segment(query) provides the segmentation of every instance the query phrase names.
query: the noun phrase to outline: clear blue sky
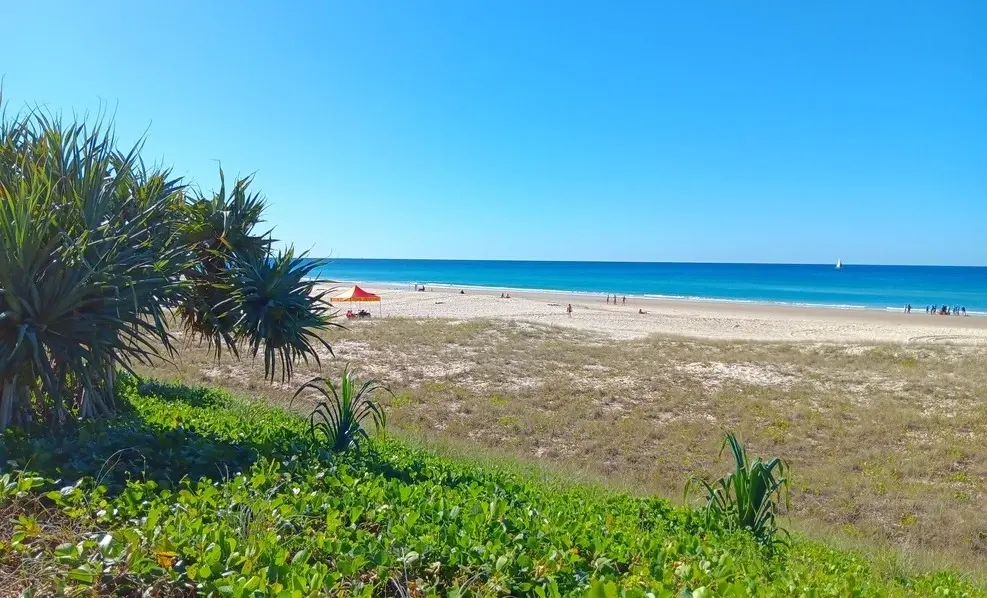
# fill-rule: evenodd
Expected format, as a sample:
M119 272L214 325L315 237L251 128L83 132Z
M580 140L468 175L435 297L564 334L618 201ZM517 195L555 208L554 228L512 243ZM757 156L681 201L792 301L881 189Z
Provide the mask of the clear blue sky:
M7 25L0 36L0 67L6 96L14 108L35 102L66 111L114 110L121 139L131 141L147 131L147 154L206 187L216 186L216 160L231 174L257 171L256 182L272 202L269 217L279 237L323 256L436 258L816 262L987 264L987 3L982 0L915 1L609 2L541 1L149 2L5 1L1 9Z

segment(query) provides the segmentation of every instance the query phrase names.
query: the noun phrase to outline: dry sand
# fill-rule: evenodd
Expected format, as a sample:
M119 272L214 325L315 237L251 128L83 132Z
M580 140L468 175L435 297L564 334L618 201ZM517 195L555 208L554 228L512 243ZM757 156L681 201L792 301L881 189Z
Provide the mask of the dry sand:
M457 288L430 288L425 292L417 292L405 287L360 284L364 288L382 296L382 304L339 303L341 310L361 307L371 309L373 317L442 318L453 320L502 319L583 330L621 339L641 338L654 334L676 335L712 339L842 343L905 342L928 343L987 344L987 317L934 316L915 310L911 314L873 310L853 310L719 302L662 300L628 297L625 305L607 304L603 295L593 295L510 292L511 299L500 299L501 291L467 288L462 295ZM353 283L338 283L334 288L343 290ZM566 305L572 303L572 317L566 314Z

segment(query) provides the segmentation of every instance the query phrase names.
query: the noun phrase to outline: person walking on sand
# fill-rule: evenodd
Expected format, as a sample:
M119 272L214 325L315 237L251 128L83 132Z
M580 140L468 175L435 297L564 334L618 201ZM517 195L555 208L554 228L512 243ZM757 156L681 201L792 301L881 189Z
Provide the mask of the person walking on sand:
M609 306L610 298L610 294L608 293L606 297L606 302Z
M567 311L568 317L570 317L571 319L573 310L571 303L567 305Z
M626 296L623 296L622 299L622 304L626 305Z

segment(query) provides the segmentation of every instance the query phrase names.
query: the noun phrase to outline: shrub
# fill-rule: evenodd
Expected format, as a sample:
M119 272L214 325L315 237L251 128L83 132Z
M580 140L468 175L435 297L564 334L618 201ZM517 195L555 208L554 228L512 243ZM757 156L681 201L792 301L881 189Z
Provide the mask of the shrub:
M341 452L357 446L369 438L364 422L369 419L378 431L386 428L386 415L380 403L373 398L373 393L384 388L374 379L366 381L357 388L348 371L344 371L338 388L332 381L321 377L315 378L298 389L294 397L309 389L317 392L325 399L319 402L310 416L310 430L313 441L326 447L333 452Z
M28 423L38 418L47 423L62 423L70 410L83 417L112 412L115 369L156 356L152 338L167 342L164 307L178 292L183 256L171 239L167 223L181 185L166 171L145 169L135 148L126 153L117 150L108 129L99 123L66 125L34 113L20 120L0 124L0 360L0 430L11 423Z
M836 550L796 536L768 559L750 534L704 525L703 515L656 498L639 498L519 473L508 463L482 466L471 459L440 457L391 438L373 438L374 452L354 451L328 459L313 447L305 419L258 403L238 400L222 391L120 379L117 398L131 409L116 417L84 423L65 434L30 439L9 431L5 437L11 476L0 475L0 594L7 596L499 596L669 598L684 596L813 596L817 597L982 596L984 591L960 575L942 571L914 576L900 570L889 576L860 555Z
M131 371L135 362L149 362L171 351L168 317L173 309L188 334L215 345L218 358L223 346L238 356L238 347L246 346L254 356L263 351L266 375L273 380L279 370L283 380L292 377L292 363L299 358L319 360L318 345L332 351L316 333L330 325L329 306L307 278L317 263L296 257L291 250L273 256L271 235L253 232L262 219L264 199L249 190L250 177L236 179L229 195L220 170L220 190L210 196L201 194L164 169L146 167L140 156L141 145L119 150L110 125L102 121L65 123L38 110L11 117L0 113L0 431L13 424L59 427L70 417L103 416L113 412L116 369Z
M686 495L694 485L701 485L705 491L707 501L706 510L708 520L715 515L729 526L747 530L763 543L770 545L775 542L777 503L775 499L784 496L787 507L789 494L788 480L784 477L788 465L782 460L776 457L765 463L759 457L750 462L744 447L733 433L726 432L720 455L729 444L734 460L735 470L711 484L702 478L693 478L686 487Z

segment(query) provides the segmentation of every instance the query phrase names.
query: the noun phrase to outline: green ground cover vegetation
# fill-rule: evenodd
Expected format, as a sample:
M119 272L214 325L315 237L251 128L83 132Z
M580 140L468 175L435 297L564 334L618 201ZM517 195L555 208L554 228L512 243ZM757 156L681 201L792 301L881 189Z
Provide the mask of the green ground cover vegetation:
M85 421L63 435L34 437L9 429L2 445L8 470L0 487L0 575L12 589L29 588L28 595L185 595L250 596L387 595L424 596L493 595L705 596L776 595L791 596L977 595L977 588L949 572L891 579L877 574L864 558L797 537L768 550L753 536L703 512L655 498L636 498L591 487L563 485L500 468L442 457L380 435L357 450L334 452L313 436L307 419L270 406L237 399L222 391L156 384L127 377L117 386L124 413L111 419Z

